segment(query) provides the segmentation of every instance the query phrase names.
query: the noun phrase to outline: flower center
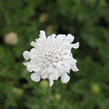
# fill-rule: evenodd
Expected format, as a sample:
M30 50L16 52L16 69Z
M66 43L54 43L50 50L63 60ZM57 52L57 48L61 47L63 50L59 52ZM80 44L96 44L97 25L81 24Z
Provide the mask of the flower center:
M47 48L42 51L41 51L40 55L42 56L40 57L41 59L42 66L46 67L47 66L54 63L58 63L60 61L61 57L61 52L60 54L59 50L56 49L52 47L53 48L49 47L51 48Z

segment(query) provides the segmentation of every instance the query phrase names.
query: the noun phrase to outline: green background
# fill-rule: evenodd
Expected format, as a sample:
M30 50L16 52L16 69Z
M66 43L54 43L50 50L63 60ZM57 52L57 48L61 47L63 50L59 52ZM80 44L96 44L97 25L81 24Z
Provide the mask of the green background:
M109 0L0 0L0 109L109 109ZM73 72L71 71L70 75L71 79L69 83L63 85L60 80L56 81L53 87L49 88L47 80L43 80L38 83L33 82L30 78L31 73L27 72L25 67L23 65L24 60L22 56L23 51L31 49L30 42L39 37L38 35L40 30L44 29L48 35L52 33L56 33L57 34L62 33L66 34L70 33L75 36L75 42L80 41L80 48L76 50L72 50L74 57L78 60L77 65L79 69L79 72ZM11 32L15 32L18 37L18 43L15 45L10 45L5 43L4 40L5 35Z

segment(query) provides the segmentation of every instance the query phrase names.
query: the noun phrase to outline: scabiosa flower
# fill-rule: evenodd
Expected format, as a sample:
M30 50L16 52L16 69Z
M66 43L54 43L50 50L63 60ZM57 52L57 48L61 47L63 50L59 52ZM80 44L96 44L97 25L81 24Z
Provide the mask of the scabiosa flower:
M31 79L36 82L38 82L42 79L48 79L51 87L54 83L54 80L57 80L60 76L62 83L67 83L70 79L69 74L71 69L72 70L75 72L79 70L78 69L76 65L77 60L73 58L73 56L71 52L72 47L73 48L77 49L79 46L79 42L75 43L71 43L74 41L74 36L70 35L72 34L64 35L66 34L61 34L57 35L53 34L47 37L46 36L44 31L40 31L40 36L34 43L32 40L31 45L34 47L29 51L24 51L23 55L26 61L27 59L28 61L29 62L24 62L24 64L29 72L34 72L31 75Z

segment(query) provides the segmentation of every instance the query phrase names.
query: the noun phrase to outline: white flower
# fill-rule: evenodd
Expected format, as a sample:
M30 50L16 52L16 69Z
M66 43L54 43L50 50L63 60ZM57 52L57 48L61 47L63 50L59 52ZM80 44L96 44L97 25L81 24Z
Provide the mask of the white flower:
M24 63L24 64L29 72L34 72L31 75L31 79L34 81L38 82L42 79L48 79L50 84L50 86L52 86L54 82L54 80L57 80L60 76L62 83L67 83L70 79L69 74L71 69L72 70L75 72L79 70L78 69L76 65L77 60L73 58L73 56L71 52L72 47L73 48L77 49L79 46L79 42L75 43L71 43L74 41L74 36L73 36L70 34L66 35L62 34L57 35L53 34L47 37L46 36L44 31L40 31L40 37L34 42L32 41L31 45L34 47L29 51L24 51L23 55L26 60L28 60L29 61Z

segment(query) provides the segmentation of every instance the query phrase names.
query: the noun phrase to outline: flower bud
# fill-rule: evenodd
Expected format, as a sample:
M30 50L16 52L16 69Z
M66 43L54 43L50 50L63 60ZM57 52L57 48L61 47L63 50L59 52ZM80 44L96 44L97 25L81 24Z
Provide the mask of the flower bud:
M44 13L40 15L39 20L41 23L42 23L46 22L48 18L48 14L46 13Z
M91 87L92 92L97 93L99 93L101 90L100 86L98 85L100 84L93 84Z
M48 87L48 85L49 85L47 80L43 80L40 82L40 86L43 87Z
M17 34L13 32L9 32L11 33L7 33L4 38L4 42L9 45L15 45L18 41Z

